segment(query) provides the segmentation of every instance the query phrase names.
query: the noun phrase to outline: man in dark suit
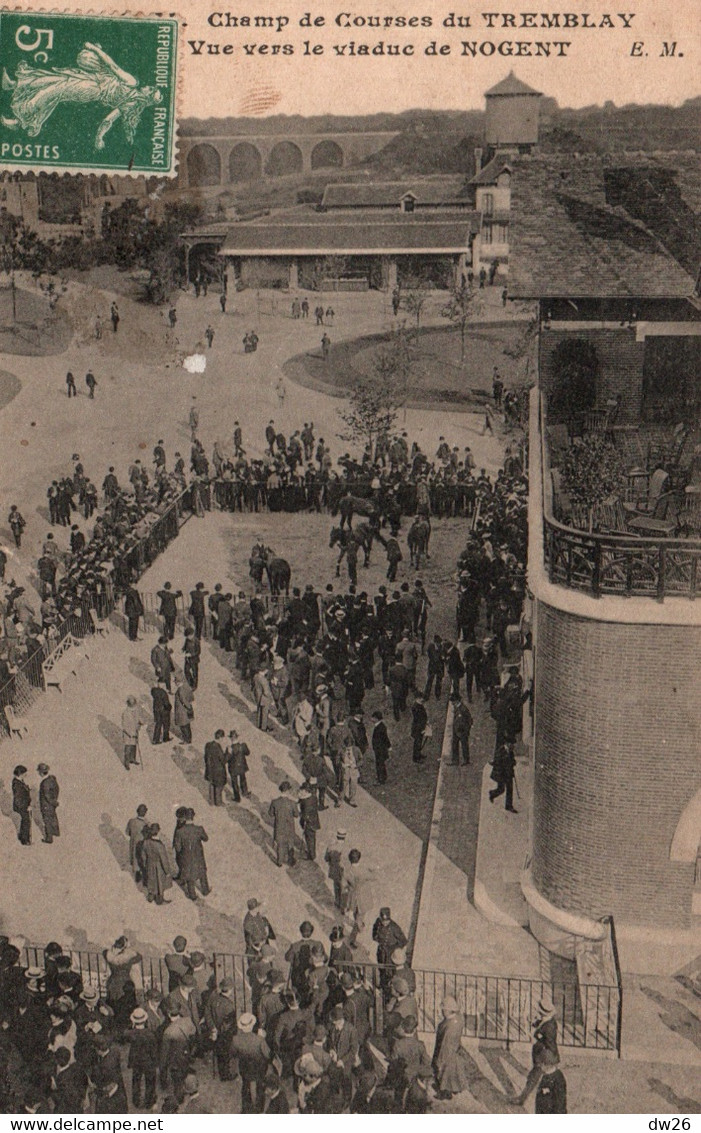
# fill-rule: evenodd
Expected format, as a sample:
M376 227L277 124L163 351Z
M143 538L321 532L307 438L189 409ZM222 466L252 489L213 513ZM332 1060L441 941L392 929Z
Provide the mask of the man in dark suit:
M125 592L125 614L128 624L128 637L130 641L135 641L139 640L138 636L139 620L144 615L144 607L139 593L135 587L130 585Z
M95 1100L95 1113L100 1114L105 1113L122 1114L128 1111L128 1104L125 1086L120 1074L119 1079L103 1084L98 1091Z
M218 640L218 607L220 602L224 600L223 588L221 583L216 583L214 590L208 600L208 607L210 612L211 626L211 631L213 639Z
M296 865L295 846L295 819L299 817L299 809L293 798L289 794L291 786L288 780L283 780L279 787L279 796L272 800L269 809L269 816L273 821L273 842L276 849L276 864L280 867L288 863L292 865Z
M173 840L173 846L179 868L179 878L189 899L197 900L196 885L199 885L203 896L207 896L210 891L207 874L203 845L209 839L203 827L194 825L195 812L189 807L183 813L183 824L176 827Z
M426 758L423 752L425 731L428 724L428 715L425 706L423 696L417 692L415 701L412 707L411 735L413 743L413 755L412 757L414 762L422 762Z
M217 627L218 641L221 648L229 652L233 650L232 639L233 617L233 608L231 602L233 595L227 592L220 600L217 605Z
M491 778L498 785L489 792L490 803L505 792L505 810L517 813L513 805L513 786L515 774L515 756L512 744L500 744L494 756Z
M196 634L193 626L187 626L185 630L185 638L182 650L185 655L184 666L184 675L186 680L194 691L198 686L199 668L201 652L201 640Z
M230 979L225 979L220 982L218 991L214 992L207 1001L204 1014L205 1024L214 1047L214 1054L219 1076L222 1081L231 1081L231 1040L236 1031L236 1006L234 1000L234 982Z
M25 780L27 769L24 765L17 765L14 770L12 784L13 810L20 815L20 823L18 833L18 840L25 845L31 844L31 792Z
M83 1068L78 1062L72 1061L70 1052L66 1046L59 1046L55 1054L55 1069L52 1079L52 1087L51 1094L53 1101L55 1113L64 1114L73 1114L82 1112L88 1086L87 1076Z
M303 833L309 860L316 860L316 837L320 826L318 806L315 792L308 782L304 782L300 788L298 794L300 814L300 823Z
M407 697L410 685L409 673L400 660L395 659L395 663L390 668L388 674L388 684L392 698L393 713L395 721L400 721L401 713L407 708Z
M177 935L172 942L174 952L165 954L164 961L169 974L168 987L169 993L175 991L180 985L184 976L192 970L190 956L186 953L187 939L181 935Z
M177 615L177 599L182 596L182 590L172 591L172 585L169 581L164 583L164 588L156 593L160 601L160 607L159 612L164 620L163 634L167 640L172 640L175 632L175 626Z
M156 1097L156 1084L159 1061L158 1034L147 1027L148 1017L146 1010L136 1006L130 1017L131 1027L124 1035L129 1048L127 1065L131 1072L132 1101L135 1109L142 1109L142 1083L145 1083L145 1095L143 1099L143 1107L148 1110L154 1105Z
M350 1097L352 1085L352 1074L357 1058L359 1047L358 1036L355 1028L345 1017L343 1005L339 1003L332 1010L328 1029L327 1048L337 1069L342 1071L346 1095Z
M267 1114L276 1114L289 1113L289 1104L280 1078L275 1069L271 1067L267 1073L264 1082L265 1101L263 1113Z
M248 769L248 763L247 756L251 753L246 742L238 742L238 732L233 728L228 735L231 742L227 752L229 773L235 802L240 802L242 794L245 798L250 796L246 776Z
M153 705L154 725L152 742L154 745L171 741L170 730L172 705L165 684L159 680L159 683L151 689L151 693Z
M391 754L391 743L382 712L378 710L371 713L374 723L371 738L372 746L375 758L377 780L378 784L384 784L387 780L386 764Z
M566 1080L559 1066L558 1057L552 1051L546 1050L543 1055L542 1066L542 1074L536 1090L535 1107L535 1114L567 1114L567 1101Z
M205 617L205 598L209 593L205 588L203 582L198 582L195 587L190 593L191 601L188 614L192 617L195 629L195 635L198 639L203 636Z
M221 806L223 789L227 782L227 762L221 742L225 736L223 729L217 729L214 740L206 742L204 751L205 771L205 779L209 785L209 799L210 805Z
M451 683L451 691L454 696L458 696L460 692L460 683L465 675L465 668L457 642L448 649L446 656L446 667Z
M41 778L39 793L39 805L44 827L44 834L43 841L49 844L53 842L53 838L61 835L56 811L59 804L59 785L54 775L50 774L50 767L44 763L40 763L36 769Z
M254 1032L256 1017L249 1013L243 1013L238 1020L238 1028L231 1040L231 1055L236 1059L241 1080L241 1095L242 1113L258 1113L262 1111L264 1103L264 1080L271 1063L271 1052L265 1037Z
M469 740L473 722L471 713L458 694L452 694L451 699L454 706L453 719L452 754L451 763L456 766L460 761L460 755L462 755L462 764L466 765L470 763Z
M391 917L391 910L387 907L382 907L372 930L372 938L377 944L377 965L390 967L392 960L392 953L399 948L405 948L407 944L407 939L402 929Z
M424 691L424 697L427 701L435 682L435 698L440 700L445 669L444 648L442 638L436 634L433 641L427 647L427 676Z
M163 683L169 693L171 690L171 675L174 670L174 665L172 657L172 652L168 645L168 638L164 635L158 638L158 642L153 648L150 655L151 663L153 667L158 681Z

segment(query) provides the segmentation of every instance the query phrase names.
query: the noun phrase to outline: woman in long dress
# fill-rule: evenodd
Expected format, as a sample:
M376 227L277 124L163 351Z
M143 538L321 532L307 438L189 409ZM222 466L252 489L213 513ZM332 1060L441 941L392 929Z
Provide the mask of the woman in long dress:
M135 131L145 109L162 101L161 91L151 86L140 87L137 79L120 68L98 44L86 43L78 54L75 67L40 68L21 62L17 67L14 80L3 70L2 90L12 90L11 109L14 117L2 119L3 125L10 129L22 129L31 137L37 137L56 108L63 103L98 103L111 109L97 130L94 146L98 151L104 149L106 134L121 117L128 142L133 142Z
M159 836L161 828L157 823L147 827L141 847L144 880L147 891L147 898L149 902L155 901L159 905L165 903L164 891L172 885L171 869L166 849Z
M440 1097L447 1098L468 1088L469 1078L465 1053L461 1044L463 1025L457 1001L452 997L446 997L443 1001L441 1007L443 1018L438 1026L432 1062Z
M125 993L127 984L131 983L141 989L142 984L140 966L142 958L140 953L129 947L129 941L124 935L117 939L112 947L104 950L103 956L110 972L106 986L106 998L111 1007L116 1010L119 1003Z

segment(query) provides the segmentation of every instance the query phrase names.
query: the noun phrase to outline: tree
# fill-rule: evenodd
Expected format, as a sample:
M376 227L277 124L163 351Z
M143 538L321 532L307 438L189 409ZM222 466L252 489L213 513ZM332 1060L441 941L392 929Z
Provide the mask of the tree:
M417 281L411 283L409 287L401 292L401 305L415 320L415 336L418 338L421 316L428 297L428 292L422 288L419 282Z
M150 271L149 281L146 288L146 296L152 302L158 303L166 301L170 293L185 274L185 259L184 248L180 241L180 234L195 227L201 218L201 210L199 206L186 203L169 203L165 208L163 218L159 223L149 220L143 236L142 265Z
M601 436L592 434L576 440L566 452L563 461L561 472L562 485L573 501L587 507L589 531L593 530L596 506L614 495L622 495L627 479L627 465L618 450Z
M517 362L524 362L524 382L528 388L531 384L530 377L531 371L535 369L536 352L538 332L538 318L534 315L528 322L522 325L522 329L517 340L513 346L504 348L503 353Z
M399 410L406 400L411 362L413 355L407 334L397 334L376 356L373 362L373 372L358 378L349 396L349 408L338 411L346 430L339 434L340 438L358 445L368 446L374 454L378 439L389 436L395 424Z
M38 236L18 219L3 209L0 218L0 268L9 278L9 290L11 295L12 323L13 329L17 322L17 290L15 276L17 269L30 271L37 277L45 271L53 271L53 249L51 244L41 240Z
M165 301L184 271L184 249L180 242L180 233L194 227L201 218L200 206L183 203L171 203L166 206L161 220L154 219L138 199L129 198L115 209L105 207L102 218L103 258L125 270L141 267L150 273L145 288L145 296L149 301L157 303Z
M441 312L442 317L447 319L460 330L461 342L461 363L464 362L465 354L466 329L469 321L474 315L479 316L483 309L483 301L477 290L465 282L452 289L450 299Z

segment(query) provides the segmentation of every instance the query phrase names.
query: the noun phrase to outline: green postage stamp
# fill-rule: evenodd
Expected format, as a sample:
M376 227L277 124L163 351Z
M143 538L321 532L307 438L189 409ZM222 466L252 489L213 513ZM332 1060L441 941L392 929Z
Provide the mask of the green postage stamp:
M0 168L72 172L175 176L178 22L172 18L75 15L21 11L0 11Z

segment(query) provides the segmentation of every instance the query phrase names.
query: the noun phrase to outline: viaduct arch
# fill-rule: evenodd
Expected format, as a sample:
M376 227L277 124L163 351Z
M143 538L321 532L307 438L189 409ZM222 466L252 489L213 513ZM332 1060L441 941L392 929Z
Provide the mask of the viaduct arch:
M342 168L377 153L397 135L393 130L373 132L271 135L187 136L179 140L179 180L181 188L210 188L257 179L263 176L276 177L328 168Z

